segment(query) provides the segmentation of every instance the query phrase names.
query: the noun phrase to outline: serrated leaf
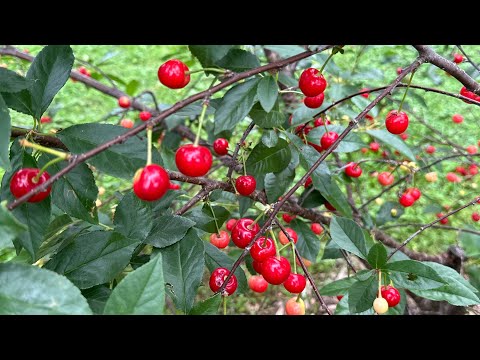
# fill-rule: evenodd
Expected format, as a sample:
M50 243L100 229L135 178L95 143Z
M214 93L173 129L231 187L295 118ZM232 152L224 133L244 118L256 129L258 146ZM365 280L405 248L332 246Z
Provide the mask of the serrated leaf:
M218 314L218 309L222 301L222 297L219 293L201 302L196 303L192 309L189 313L189 315L214 315Z
M260 103L264 110L268 113L272 110L278 97L278 85L273 76L266 76L260 80L257 90L257 95Z
M248 51L240 49L232 48L228 52L224 57L217 61L216 60L216 65L221 67L227 69L231 70L235 72L242 72L254 68L261 66L259 60L255 55Z
M366 130L365 132L378 140L400 152L412 161L415 161L415 156L411 150L399 137L388 132L384 130Z
M320 294L323 296L331 296L342 295L346 294L348 290L357 280L353 277L349 277L334 281L326 285L319 290Z
M284 124L286 117L284 113L280 111L278 102L271 111L267 112L258 104L255 105L250 112L250 116L256 125L263 128L272 128L280 126Z
M314 234L309 226L304 222L297 219L293 219L289 224L292 229L296 232L298 236L298 240L296 246L301 256L313 262L315 262L320 249L320 240L317 235Z
M257 87L259 80L257 77L235 86L226 92L218 108L215 113L215 136L223 131L234 129L237 124L246 117L254 105L256 97Z
M11 120L8 108L0 93L0 167L7 171L10 170L9 149L10 144L11 126Z
M358 256L363 259L367 260L367 252L365 239L361 228L352 220L345 218L333 216L330 225L330 234L333 242L334 242L341 248Z
M389 274L396 287L405 288L409 290L427 290L439 288L444 285L446 281L439 276L434 269L421 262L413 260L402 260L386 264L386 269L389 269Z
M0 92L15 93L28 88L32 85L32 81L20 75L13 71L4 68L0 68Z
M352 314L360 313L366 311L372 307L378 291L378 283L376 278L373 276L368 279L364 281L358 281L353 284L348 291L348 301L349 309Z
M246 162L247 171L255 176L272 172L279 172L285 169L290 162L292 155L288 144L285 140L280 138L275 146L269 148L260 142L254 147Z
M153 226L153 213L150 204L139 199L133 192L128 192L121 200L116 208L114 219L115 231L116 231L122 234L126 237L140 241L144 241L150 232Z
M158 248L163 248L174 244L184 238L187 233L195 224L195 222L185 217L176 215L167 214L167 215L162 216L155 220L156 224L145 240L145 243L150 244Z
M12 214L6 207L6 201L3 201L0 205L0 250L9 247L13 247L12 241L20 235L27 230L27 227L16 219Z
M23 113L27 115L34 116L34 111L32 105L32 100L31 95L28 89L13 93L2 92L0 94L8 107L18 112Z
M92 312L87 303L86 299L81 295L80 290L64 277L57 274L51 271L28 265L12 263L0 264L0 315L90 315Z
M171 285L170 290L170 294L178 310L188 313L193 306L194 300L203 275L203 271L205 264L204 255L205 251L203 242L199 239L195 231L192 228L181 241L160 250L163 258L163 269L165 282Z
M221 227L225 221L229 218L230 214L224 207L218 206L212 206L213 210L213 214L209 206L206 203L201 209L197 207L192 210L185 215L185 218L192 220L195 224L195 227L207 232L212 233L216 233L217 231L215 223L215 218L216 218L218 226Z
M129 273L113 290L105 306L104 314L111 315L159 315L163 314L165 302L165 285L163 273L163 266L161 254L157 254L154 258L144 265Z
M121 233L102 231L92 231L80 235L74 238L58 251L46 265L46 268L53 270L60 274L64 275L81 289L87 288L107 282L111 280L128 265L131 256L135 248L140 242L124 237Z
M268 201L272 203L276 201L286 192L288 188L292 183L295 177L295 171L289 166L282 171L278 173L267 173L264 180L264 186Z
M387 252L385 246L381 243L377 243L371 247L369 252L368 253L367 260L370 265L375 269L381 269L385 265L387 258Z

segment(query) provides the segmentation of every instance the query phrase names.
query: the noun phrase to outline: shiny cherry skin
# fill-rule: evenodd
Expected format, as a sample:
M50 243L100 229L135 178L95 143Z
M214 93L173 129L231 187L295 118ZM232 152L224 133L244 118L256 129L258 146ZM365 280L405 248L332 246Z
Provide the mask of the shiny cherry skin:
M243 175L241 176L240 176L236 179L235 186L237 190L241 195L246 196L247 196L254 192L254 191L256 187L256 181L254 177L255 176L247 175Z
M37 182L35 178L39 173L41 169L35 168L24 168L17 171L12 177L10 181L10 190L15 198L19 198L26 194L33 189L41 185L51 178L49 172L44 171L39 178ZM48 197L51 191L51 185L45 190L40 192L34 195L27 200L27 202L34 203L39 202L43 200Z
M303 275L299 274L290 273L289 277L287 279L283 284L284 288L291 293L297 294L302 292L305 289L306 285L306 279Z
M90 71L83 66L82 66L78 68L78 72L88 77L91 77L91 75Z
M336 297L339 302L344 296L345 295L337 295Z
M383 314L387 312L389 308L388 303L384 298L376 298L373 303L373 305L374 311L378 314Z
M272 239L264 237L259 237L254 243L250 250L250 254L252 258L256 261L261 263L268 259L276 254L276 250L275 245Z
M476 212L475 211L472 215L472 220L476 222L480 221L480 214Z
M324 205L328 210L332 211L336 211L336 208L328 202L326 201L324 204Z
M309 68L304 70L301 75L299 79L299 87L303 94L308 97L312 97L317 96L322 93L323 93L327 86L327 82L322 74L320 74L318 69L313 68Z
M287 223L289 223L294 219L296 218L296 215L292 215L285 213L283 213L282 216L283 220Z
M122 97L118 98L118 105L123 108L129 108L131 104L130 98L126 96L120 96Z
M248 280L248 285L251 290L258 293L262 293L266 291L268 287L268 282L264 279L262 275L252 275Z
M151 164L137 170L133 180L133 190L137 197L145 201L155 201L160 199L170 188L170 180L167 172L159 165L155 164Z
M214 150L216 154L221 155L226 155L228 152L228 148L229 144L227 140L223 138L218 138L214 141L213 146Z
M133 128L134 124L134 122L130 119L129 119L126 118L121 120L120 125L121 126L128 129Z
M440 222L440 223L446 225L444 224L448 224L449 220L448 222L448 218L443 218L445 219L441 219ZM437 213L436 216L437 218L441 218L446 214L441 213Z
M447 182L448 181L454 183L461 182L461 178L456 175L455 173L449 172L446 175Z
M312 185L312 181L313 182L311 177L308 177L304 185L305 188L307 188Z
M324 124L328 125L332 123L327 119L324 123L324 120L320 117L318 118L314 121L314 127L324 126Z
M262 268L262 263L257 261L253 260L252 265L255 271L259 274L261 274Z
M404 207L409 207L413 205L415 201L414 197L410 194L409 193L405 193L403 194L402 194L399 200L399 203Z
M462 54L456 53L455 52L453 61L457 64L462 63L464 59Z
M366 93L362 93L361 96L365 98L368 98L370 94L368 93L370 92L364 92ZM361 92L370 90L367 88L362 88L360 91Z
M375 142L373 142L369 144L370 151L371 150L375 152L378 152L380 147L380 144Z
M40 120L40 123L44 124L45 123L50 123L52 122L52 118L49 116L42 116Z
M232 230L235 225L237 221L237 219L229 219L226 224L226 227L228 231L232 231Z
M327 150L339 137L339 136L336 132L330 131L324 134L323 134L320 140L320 143L323 149L323 150Z
M460 91L460 94L465 97L473 100L480 101L480 95L477 95L471 91L467 90L466 87L462 87ZM462 100L467 103L472 103L467 100Z
M260 228L257 222L255 225L251 225L254 220L247 218L240 218L236 223L231 232L231 237L236 246L240 248L245 248L259 231Z
M290 236L294 242L296 244L298 240L298 235L294 230L290 228L286 228L286 231ZM279 234L279 240L282 245L285 245L289 243L289 241L286 235L280 229Z
M212 272L210 277L209 284L210 288L213 292L217 292L223 284L225 279L229 274L230 272L227 268L219 267ZM233 294L236 290L238 286L237 278L234 274L228 282L224 290L227 296Z
M303 299L299 298L297 302L297 297L295 296L287 301L285 307L285 311L287 315L305 315L305 305Z
M139 113L139 117L141 121L148 121L151 117L152 116L150 112L148 111L143 111Z
M305 97L304 99L304 103L306 107L311 108L318 108L323 104L324 98L324 93L320 93L319 95L312 97Z
M169 189L172 190L178 190L182 187L178 184L174 183L170 183L169 185Z
M428 154L432 154L435 153L436 149L434 146L430 145L428 145L425 150Z
M184 88L190 81L190 74L186 74L190 69L181 61L177 59L171 59L166 62L159 67L158 72L158 77L160 82L167 87L173 89L177 89Z
M466 147L467 152L470 154L476 154L478 150L476 146L474 145L470 145Z
M358 164L354 162L349 162L346 166L344 170L347 176L356 178L362 175L362 170Z
M262 274L265 280L269 283L273 285L277 285L281 284L288 279L291 271L291 267L289 261L285 257L281 257L278 259L275 257L271 257L262 262Z
M468 171L470 175L474 175L478 174L478 166L474 164L472 164L471 166L470 164Z
M383 172L379 174L377 178L378 182L383 186L387 186L392 184L394 180L394 175L388 172Z
M401 74L403 70L402 67L397 67L396 72L399 76Z
M452 117L452 121L455 123L462 123L464 119L464 117L462 115L458 114L454 114Z
M204 176L211 168L213 159L210 150L206 147L198 145L197 147L192 144L180 146L176 153L175 158L176 165L178 169L182 174L193 177Z
M383 298L387 301L389 307L394 307L399 304L400 300L401 300L401 296L398 290L394 287L390 285L386 286L382 286L381 290L381 294Z
M229 243L230 239L230 237L227 231L221 230L220 230L218 234L214 233L210 235L210 243L218 248L222 249L227 247Z
M417 188L411 188L407 189L407 191L414 199L416 202L421 196L421 191Z
M399 114L397 110L391 110L387 115L385 122L386 127L389 132L393 134L400 134L406 131L410 122L406 113L402 111Z
M322 234L323 230L323 227L318 223L312 223L310 227L311 227L312 232L313 232L318 235Z
M455 169L456 172L459 173L464 176L467 175L467 170L462 166L457 166Z

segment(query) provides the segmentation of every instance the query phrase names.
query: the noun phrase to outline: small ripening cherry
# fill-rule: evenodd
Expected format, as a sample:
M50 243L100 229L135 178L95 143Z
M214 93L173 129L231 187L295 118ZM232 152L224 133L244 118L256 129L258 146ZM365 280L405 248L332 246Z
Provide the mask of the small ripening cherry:
M219 155L226 155L228 152L228 148L229 144L227 140L223 138L218 138L214 141L213 145L214 151Z
M295 244L297 243L298 239L298 235L295 230L294 230L290 228L286 228L286 231L290 236ZM279 234L279 240L282 245L285 245L289 243L289 241L286 235L280 229L278 236Z
M329 131L322 135L321 140L320 138L320 143L323 149L323 150L327 150L339 137L338 133L331 131Z
M222 249L227 247L229 243L230 239L230 237L227 231L221 230L220 230L218 234L214 233L210 235L210 243L218 248Z
M452 117L452 121L455 123L462 123L464 121L464 117L462 115L458 114L454 114Z
M336 208L328 202L326 201L325 201L324 205L328 210L332 211L336 211Z
M475 211L472 215L472 219L475 223L476 222L480 221L480 214L476 212Z
M286 290L292 293L296 294L300 293L305 289L306 285L306 279L303 275L299 274L290 273L289 277L287 279L283 284Z
M120 96L122 97L118 98L118 105L123 108L129 108L131 104L130 98L126 96Z
M389 308L387 300L383 299L385 298L379 297L381 298L376 298L373 303L373 307L375 312L378 314L383 314L387 312Z
M371 142L369 145L370 150L372 150L374 152L378 152L380 147L380 144L376 142Z
M448 218L444 218L439 221L439 222L444 225L448 224L449 221ZM446 214L440 213L438 213L437 212L436 217L440 219L441 218Z
M364 92L366 93L362 93L361 96L365 98L368 98L370 94L369 92ZM362 88L360 91L361 92L370 90L367 88Z
M323 104L324 98L324 93L322 93L318 95L313 97L305 97L304 99L304 103L306 107L311 108L318 108Z
M49 116L42 116L40 120L40 123L44 124L45 123L50 123L52 122L52 118Z
M287 315L305 315L305 305L303 299L300 298L299 297L297 301L297 297L296 296L288 300L285 306L285 311Z
M467 152L470 154L476 154L478 150L476 146L474 145L470 145L466 147Z
M240 194L244 196L248 196L254 192L256 187L256 181L254 177L255 176L247 175L244 175L240 176L236 179L235 186L237 190Z
M134 124L134 122L130 119L125 118L121 120L120 125L121 126L128 129L133 128Z
M425 150L428 154L432 154L435 153L436 149L434 146L430 145L428 145Z
M358 164L354 162L349 162L346 166L344 170L347 176L356 178L362 175L362 170Z
M378 182L383 186L387 186L392 184L394 180L394 175L388 172L383 172L379 174L377 178Z
M285 213L283 213L282 216L283 220L287 223L289 223L294 219L296 218L296 215L292 215Z
M139 113L139 117L141 121L148 121L151 117L152 116L150 112L148 111L143 111Z
M232 231L232 230L235 225L237 221L237 219L229 219L226 224L226 227L228 231Z
M264 279L262 275L252 275L248 280L248 285L251 290L258 293L262 293L266 291L268 287L268 282Z
M407 193L403 193L399 199L399 203L404 207L409 207L413 205L415 201L414 197L411 194Z
M323 227L318 223L313 223L312 222L311 227L312 232L313 232L318 235L322 234L323 230Z
M462 63L464 59L462 54L456 53L455 52L453 61L457 64Z

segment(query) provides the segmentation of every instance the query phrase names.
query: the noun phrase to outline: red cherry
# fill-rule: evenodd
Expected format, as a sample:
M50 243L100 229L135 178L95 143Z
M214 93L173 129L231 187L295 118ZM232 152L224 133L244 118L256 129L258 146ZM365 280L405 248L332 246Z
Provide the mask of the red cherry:
M324 150L323 149L322 146L315 144L311 142L308 142L308 144L314 148L314 149L320 153Z
M193 177L204 176L210 169L213 162L212 155L209 149L203 146L195 146L191 144L180 146L176 153L175 158L176 165L178 169L182 174Z
M262 293L266 291L268 287L268 282L264 279L262 275L252 275L248 280L248 285L251 290L258 293Z
M225 268L222 267L215 269L212 273L210 277L209 284L210 288L213 292L217 292L223 284L226 277L229 275L230 271ZM224 290L227 296L231 295L236 291L238 284L237 279L235 275L233 275L228 282Z
M388 158L389 153L388 152L384 150L383 152L382 150L381 156L384 158Z
M295 296L287 301L285 307L285 311L287 315L305 315L305 306L304 302L300 297L297 302L297 297Z
M318 108L323 104L324 98L324 93L320 93L319 95L312 97L305 97L304 99L304 103L306 107L311 108Z
M414 199L416 202L421 196L421 191L417 188L409 188L408 190L407 188L407 193L409 193Z
M303 132L305 135L309 135L308 134L313 128L312 126L308 125L303 128ZM303 126L302 124L301 126Z
M34 168L24 168L17 171L13 176L10 181L10 190L15 198L19 198L26 194L33 189L41 185L51 178L47 171L44 171L37 180L36 178L40 171L40 169ZM51 185L45 190L40 192L34 195L27 200L27 202L34 203L39 202L43 200L48 197L51 191Z
M259 237L254 243L250 251L251 256L254 260L259 262L263 262L270 257L275 256L276 252L275 244L272 239L264 237Z
M228 231L232 231L232 230L235 225L237 221L236 219L229 219L226 224L226 227Z
M395 287L389 285L387 286L382 286L381 289L381 294L383 298L387 301L389 307L392 307L397 306L401 299L401 296L399 292Z
M283 220L287 223L289 223L294 219L296 218L296 215L292 215L285 213L283 213L282 216Z
M286 228L286 231L290 236L295 244L296 244L298 240L298 236L294 229L288 228ZM286 235L280 229L279 234L279 240L282 245L285 245L289 243L289 241Z
M436 150L437 149L433 146L432 145L428 145L425 150L428 154L433 154Z
M393 183L394 181L394 175L388 172L383 172L379 174L377 179L379 183L383 186L387 186Z
M220 230L219 234L214 233L210 235L210 243L218 248L222 249L228 246L230 240L230 236L229 235L226 231L222 230Z
M472 215L472 220L476 222L480 221L480 214L476 212L475 211Z
M405 193L403 194L402 194L399 200L399 203L404 207L409 207L413 205L415 201L414 197L410 194L409 193Z
M120 96L122 97L118 98L118 105L123 108L129 108L131 104L129 97L125 96Z
M401 67L397 67L396 72L399 76L402 72L403 70Z
M262 263L257 261L253 260L252 265L255 271L259 274L261 274L262 268Z
M338 300L339 301L345 296L343 295L337 295L336 297Z
M470 175L474 175L478 174L478 166L474 164L472 164L471 166L470 164L468 171Z
M405 132L408 127L409 123L409 121L408 117L406 113L402 111L399 114L397 110L391 110L387 115L385 122L386 127L389 132L393 134L400 134L404 132Z
M325 201L324 205L328 210L332 211L336 211L336 208L328 202L326 201Z
M311 225L311 229L315 234L320 235L323 231L323 227L318 223L312 223Z
M159 67L158 72L158 77L161 83L169 88L174 89L184 88L190 81L190 75L185 73L189 71L189 69L183 62L177 59L171 59L166 62Z
M448 218L443 218L445 219L441 219L440 222L440 223L445 225L446 224L448 223ZM436 216L437 218L441 218L445 215L442 213L437 213Z
M407 133L404 133L400 134L401 139L405 141L407 138L408 140L409 135Z
M369 150L366 148L361 148L361 152L364 153L365 153Z
M281 256L279 260L275 257L271 257L262 262L262 274L265 280L269 283L273 285L277 285L281 284L286 281L291 272L291 268L290 264L286 258L282 257Z
M133 189L138 198L147 201L154 201L160 199L167 191L170 187L170 181L168 173L160 166L156 164L151 164L137 170L133 179Z
M332 123L327 119L324 123L324 120L320 117L318 118L314 121L314 127L324 126L324 124L328 125Z
M236 223L231 232L231 237L236 246L240 248L245 248L260 230L258 223L251 225L253 222L253 220L248 218L240 218Z
M466 149L469 154L473 154L477 153L478 150L476 146L474 145L470 145L466 147Z
M215 140L213 144L214 151L219 155L226 155L228 152L228 148L229 144L227 140L223 138L219 138Z
M463 96L473 100L480 101L480 96L466 89L466 87L462 87L461 91L460 89L460 94ZM466 100L462 100L467 103L472 103Z
M139 113L139 118L143 121L148 121L151 117L152 116L150 112L148 111L143 111Z
M454 173L450 172L446 174L446 177L447 181L454 183L456 183L461 182L461 178L460 178Z
M371 122L375 121L374 120L374 117L372 115L368 114L367 115L366 113L365 118Z
M464 117L462 115L458 114L454 114L452 117L453 122L456 123L462 123L464 119Z
M314 68L310 68L303 71L299 79L299 87L302 92L305 96L312 97L316 96L324 92L327 85L327 82L322 74L319 74L319 70Z
M361 97L368 98L370 94L368 93L370 92L367 92L360 95L363 96ZM362 88L360 91L361 92L370 90L367 88Z
M310 177L308 177L304 185L305 188L307 188L312 185L312 178Z
M320 143L323 149L326 150L339 138L339 136L336 132L330 131L322 135L320 142Z
M50 123L52 122L52 118L48 116L43 116L42 118L41 116L40 123L44 124L42 123Z
M376 142L373 142L369 144L370 150L372 150L374 152L378 152L379 148L380 148L380 144Z
M134 122L130 119L129 119L126 118L121 120L120 125L121 126L125 128L133 128L134 124Z
M287 279L283 284L285 289L291 293L296 293L296 294L300 293L305 289L306 285L306 279L303 275L290 273L289 277Z
M362 175L362 170L358 164L354 162L349 162L346 166L344 171L347 176L356 178Z
M246 196L251 195L249 194L253 193L256 187L256 181L254 177L250 175L244 175L240 176L236 179L235 186L237 190L241 195Z
M464 176L467 175L467 172L465 168L461 166L457 166L455 169L455 171L459 173Z
M178 184L174 183L170 183L169 185L169 189L172 190L178 190L182 187Z
M456 53L455 52L453 61L457 64L462 63L464 59L462 54Z

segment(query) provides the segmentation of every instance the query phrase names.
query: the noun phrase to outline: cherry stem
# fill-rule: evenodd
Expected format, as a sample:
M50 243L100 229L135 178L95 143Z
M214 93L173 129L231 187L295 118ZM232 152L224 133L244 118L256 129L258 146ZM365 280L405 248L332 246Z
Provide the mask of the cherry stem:
M289 240L289 244L290 244L292 249L293 265L294 274L297 274L297 269L296 258L295 247L295 243L290 241Z
M301 293L300 292L297 296L296 301L298 303L301 297Z
M379 277L378 284L378 298L382 298L381 291L381 277L382 273L380 269L378 272Z
M22 139L19 143L21 146L26 147L32 148L36 150L38 150L42 152L48 153L62 159L63 160L69 160L72 156L68 153L63 152L48 148L38 144L30 142L26 139Z
M36 130L40 131L40 124L42 123L38 122L37 124L37 120L34 116L33 118L34 123L33 125L33 129Z
M65 160L62 158L56 157L58 158L53 159L48 162L43 166L38 174L32 179L33 183L37 184L41 176L46 170L48 167L56 163Z
M405 99L410 87L413 77L415 73L415 70L413 70L410 76L408 84L401 102L398 109L397 114L399 114L401 110Z
M223 315L227 315L227 296L223 296L222 294L223 300Z
M245 150L243 150L242 155L243 170L244 176L247 176L246 167L245 152Z
M258 215L258 216L251 224L246 227L251 230L252 230L253 226L260 220L260 218L264 216L264 212L263 212Z
M224 74L227 71L223 69L213 68L203 68L201 69L193 70L185 72L185 75L188 75L200 72L205 71L215 72Z
M147 129L147 164L146 164L147 166L152 164L152 138L153 128L150 126L148 126Z
M280 256L280 249L279 249L277 240L274 233L272 229L270 229L270 233L274 242L276 251L276 257L279 258Z
M194 143L194 147L198 146L200 137L200 135L202 128L203 122L207 108L208 108L208 100L203 102L202 111L199 119L199 123L197 132L196 137Z
M325 67L330 60L333 56L334 55L336 55L333 52L333 50L326 60L320 69L319 72L322 73Z
M329 132L328 129L326 121L323 117L322 120L323 118L323 124L325 128L326 132L327 136Z
M219 235L216 237L220 237L220 232L216 216L212 206L211 205L209 201L207 201L207 204L209 207L214 219L215 225L217 231L217 235Z

